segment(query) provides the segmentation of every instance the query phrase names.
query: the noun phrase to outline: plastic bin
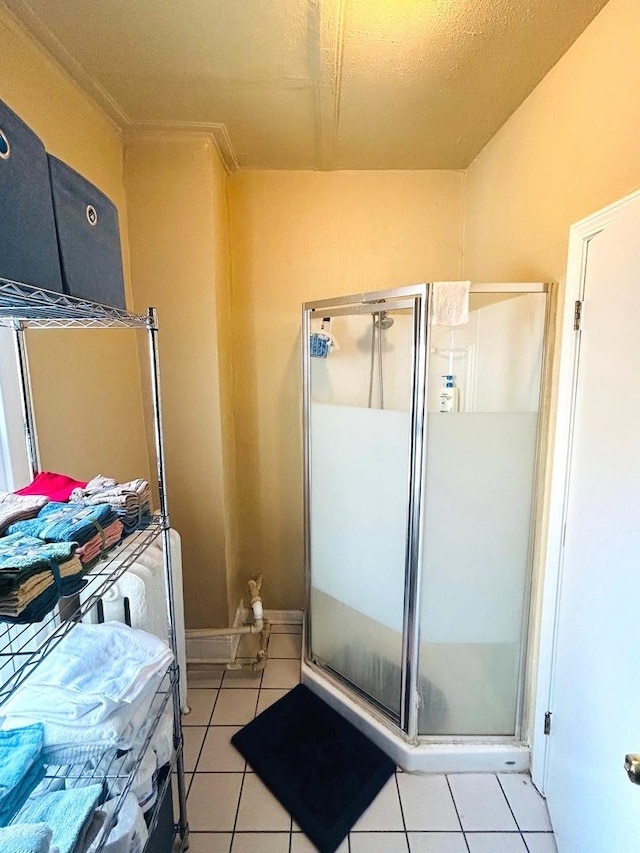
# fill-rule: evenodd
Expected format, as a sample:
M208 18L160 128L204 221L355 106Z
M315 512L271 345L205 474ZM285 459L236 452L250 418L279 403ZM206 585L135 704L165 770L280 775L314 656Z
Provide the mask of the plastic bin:
M49 154L49 168L64 292L72 296L120 308L126 308L120 237L117 208L103 193L80 174L58 159Z
M4 103L0 101L0 230L0 277L58 292L63 290L57 244L46 151L41 141L25 123Z

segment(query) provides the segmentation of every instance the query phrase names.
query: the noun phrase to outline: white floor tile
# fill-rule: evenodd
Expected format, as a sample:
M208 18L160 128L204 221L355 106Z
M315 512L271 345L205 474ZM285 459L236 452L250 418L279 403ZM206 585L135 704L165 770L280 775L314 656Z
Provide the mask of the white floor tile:
M217 695L217 689L191 689L188 693L188 704L190 708L190 713L182 715L182 723L183 727L192 726L205 726L209 724L210 718Z
M408 832L409 844L411 853L468 853L468 849L462 832L455 833L449 832Z
M230 742L231 737L242 727L226 726L210 726L205 738L199 762L197 768L198 772L242 772L245 767L245 760Z
M183 729L184 745L184 761L185 771L189 772L195 769L196 763L207 729L202 727L186 727Z
M195 831L218 831L225 832L233 830L243 776L239 773L205 774L195 774L188 796L188 816L191 829Z
M527 853L525 845L519 833L481 832L479 833L467 833L466 838L470 853Z
M397 776L406 828L408 830L452 831L459 832L461 828L446 777L442 775L421 775L405 773L401 773Z
M390 832L395 831L404 831L404 826L395 777L392 776L373 802L353 827L353 831L373 832L378 831Z
M499 774L498 778L510 805L520 830L533 832L540 831L546 832L552 829L545 800L538 792L534 786L528 774Z
M350 834L350 847L351 853L408 853L408 846L406 834L398 832L354 832Z
M301 635L297 634L275 634L269 638L268 653L270 659L299 659L301 656Z
M268 660L263 676L262 687L267 688L294 688L300 681L300 660Z
M460 816L462 827L465 831L483 831L492 832L517 830L517 827L496 776L492 774L454 774L448 776L449 781L455 802Z
M557 853L557 848L553 834L549 833L522 833L529 853Z
M224 668L218 665L212 665L194 669L189 668L187 678L188 688L218 688L221 684Z
M231 853L289 853L289 833L235 833Z
M231 841L232 837L231 833L198 833L192 832L189 836L189 853L229 853L231 846Z
M236 831L290 831L291 817L256 775L252 774L246 774L244 782L236 827Z
M301 832L294 832L291 837L291 853L316 853L317 849L313 843ZM337 849L336 853L349 853L349 848L347 839L345 839Z
M257 672L247 669L240 669L238 670L225 670L224 677L222 683L222 688L259 688L261 683L262 676L262 672Z
M275 702L284 697L290 691L287 689L265 689L261 689L256 713L258 714L265 710Z
M254 718L258 695L258 689L220 689L212 719L212 725L244 725Z

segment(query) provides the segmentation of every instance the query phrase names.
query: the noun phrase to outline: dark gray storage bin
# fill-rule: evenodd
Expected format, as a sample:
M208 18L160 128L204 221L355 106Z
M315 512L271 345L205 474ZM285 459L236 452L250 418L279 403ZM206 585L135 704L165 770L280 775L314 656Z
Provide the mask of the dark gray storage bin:
M49 154L49 168L61 266L65 294L125 309L125 294L117 208L107 197L84 177L56 158Z
M41 141L7 105L0 101L0 277L62 293L62 286L46 152Z

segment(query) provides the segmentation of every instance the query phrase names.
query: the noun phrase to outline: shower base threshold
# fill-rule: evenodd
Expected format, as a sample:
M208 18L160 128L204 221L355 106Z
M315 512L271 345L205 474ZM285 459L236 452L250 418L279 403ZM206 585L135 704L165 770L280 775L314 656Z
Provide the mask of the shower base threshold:
M488 743L466 741L410 744L344 692L335 686L314 666L302 661L302 682L376 744L405 771L423 773L500 772L527 772L530 768L530 749L516 742Z

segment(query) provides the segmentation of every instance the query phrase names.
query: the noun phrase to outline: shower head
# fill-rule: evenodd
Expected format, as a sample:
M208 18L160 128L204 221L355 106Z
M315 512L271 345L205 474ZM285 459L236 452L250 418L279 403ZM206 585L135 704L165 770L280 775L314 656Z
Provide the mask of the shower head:
M394 319L388 316L387 312L383 311L376 314L374 321L377 326L383 330L389 329L394 323Z

